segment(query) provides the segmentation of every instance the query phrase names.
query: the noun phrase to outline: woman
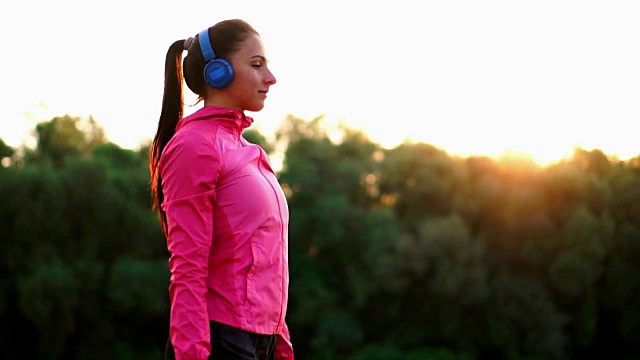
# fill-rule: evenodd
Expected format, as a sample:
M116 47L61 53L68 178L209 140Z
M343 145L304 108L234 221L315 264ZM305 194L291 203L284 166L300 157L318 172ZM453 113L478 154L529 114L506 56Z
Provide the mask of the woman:
M223 21L205 30L193 38L175 41L169 48L166 59L164 94L158 128L150 150L150 167L152 195L168 245L171 276L169 291L171 305L169 338L165 359L293 359L293 352L285 319L288 296L288 206L266 154L259 146L247 142L240 134L254 121L243 112L262 110L269 88L277 82L270 70L260 36L247 22L235 19ZM191 115L183 118L183 78L191 91L204 103L203 107ZM189 51L181 65L183 49Z

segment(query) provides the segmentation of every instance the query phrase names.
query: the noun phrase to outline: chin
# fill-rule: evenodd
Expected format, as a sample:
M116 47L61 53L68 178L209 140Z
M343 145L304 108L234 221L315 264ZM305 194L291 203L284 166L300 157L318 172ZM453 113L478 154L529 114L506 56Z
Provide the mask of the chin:
M264 107L264 103L259 103L261 104L253 104L245 109L248 111L257 112L263 109Z

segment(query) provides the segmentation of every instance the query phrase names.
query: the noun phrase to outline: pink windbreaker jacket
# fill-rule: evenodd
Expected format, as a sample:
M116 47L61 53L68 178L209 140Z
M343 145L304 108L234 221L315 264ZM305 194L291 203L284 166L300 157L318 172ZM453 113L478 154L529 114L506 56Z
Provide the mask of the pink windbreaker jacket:
M161 205L167 216L169 261L171 276L169 294L171 303L170 336L177 360L206 360L210 352L209 319L248 331L261 334L277 334L276 359L293 359L293 352L285 317L287 309L289 280L288 263L288 205L266 154L259 146L249 143L240 135L254 121L239 111L215 106L206 106L193 114L180 120L174 136L165 147L159 163L164 199Z

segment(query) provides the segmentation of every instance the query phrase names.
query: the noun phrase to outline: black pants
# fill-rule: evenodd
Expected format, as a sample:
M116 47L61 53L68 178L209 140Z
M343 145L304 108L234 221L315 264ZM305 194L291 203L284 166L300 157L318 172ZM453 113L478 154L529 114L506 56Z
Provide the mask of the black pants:
M210 321L211 347L211 353L208 359L223 360L273 360L275 355L276 335L265 335L252 333L214 321ZM170 340L168 340L165 352L165 360L175 360L174 350Z

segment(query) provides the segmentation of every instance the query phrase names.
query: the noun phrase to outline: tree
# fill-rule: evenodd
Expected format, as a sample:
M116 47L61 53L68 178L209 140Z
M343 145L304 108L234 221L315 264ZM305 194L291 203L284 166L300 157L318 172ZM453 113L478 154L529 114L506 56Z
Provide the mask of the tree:
M422 143L413 144L407 143L384 152L384 159L381 163L379 185L381 196L390 202L399 219L404 222L405 227L415 232L416 228L425 216L432 216L445 215L453 211L455 200L464 195L464 193L457 194L456 190L463 190L462 183L466 182L466 175L461 167L458 167L445 151L430 145Z
M243 133L243 137L248 141L262 147L265 152L269 154L273 152L275 149L273 145L269 143L265 136L258 131L254 129L246 129Z
M10 157L15 153L15 150L11 147L5 143L3 139L0 139L0 160Z
M45 159L50 161L55 165L60 166L66 158L76 156L88 157L93 149L102 144L107 142L104 130L98 124L92 116L87 119L83 119L69 115L55 117L49 121L41 122L37 124L35 129L37 141L37 145L35 152L32 156L39 159Z

